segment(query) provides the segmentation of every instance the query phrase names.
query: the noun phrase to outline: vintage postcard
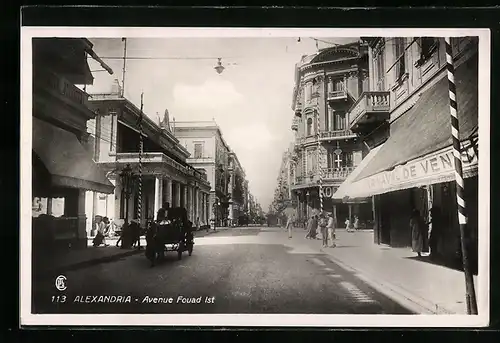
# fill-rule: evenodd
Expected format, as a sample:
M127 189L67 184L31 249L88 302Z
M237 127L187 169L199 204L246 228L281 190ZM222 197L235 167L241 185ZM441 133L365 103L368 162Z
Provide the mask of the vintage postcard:
M328 29L23 27L21 53L21 292L21 325L102 326L112 325L149 326L450 327L481 327L489 324L489 203L490 33L483 29Z

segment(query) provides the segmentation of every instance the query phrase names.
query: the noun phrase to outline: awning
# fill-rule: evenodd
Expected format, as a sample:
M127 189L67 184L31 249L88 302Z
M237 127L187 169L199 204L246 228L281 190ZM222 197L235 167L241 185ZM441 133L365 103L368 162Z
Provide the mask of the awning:
M45 166L51 175L51 181L54 186L58 186L84 189L109 194L114 193L114 187L107 178L104 171L93 161L90 155L81 144L75 135L69 132L44 122L33 117L33 150L43 162Z
M367 196L426 185L454 180L454 173L449 105L448 80L446 76L423 94L414 106L406 113L391 124L389 137L375 157L368 164L354 179L349 190L349 196ZM477 58L458 66L456 73L456 79L460 136L463 144L467 144L477 130L478 122L478 93ZM469 177L477 174L477 157L471 148L463 150L464 176Z
M349 175L332 196L332 199L341 200L347 197L353 199L349 192L351 187L354 180L364 169L369 163L377 154L380 151L384 144L378 146L373 149L363 158L361 162Z

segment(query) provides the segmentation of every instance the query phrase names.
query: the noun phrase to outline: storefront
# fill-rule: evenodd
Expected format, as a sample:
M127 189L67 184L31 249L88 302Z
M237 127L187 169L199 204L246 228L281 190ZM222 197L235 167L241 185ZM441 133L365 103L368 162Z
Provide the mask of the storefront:
M114 187L106 177L105 173L96 165L75 134L33 117L32 175L32 223L33 253L47 251L54 249L74 247L87 247L85 204L85 191L92 190L108 194L113 193Z
M453 149L451 145L451 135L448 88L448 79L444 77L422 94L416 104L400 117L391 123L389 136L385 143L373 149L354 172L354 176L343 184L337 197L343 197L344 201L372 196L375 227L374 238L376 244L387 244L394 247L411 247L411 233L409 221L412 210L417 209L425 222L429 223L429 232L439 233L439 242L437 250L445 259L454 260L460 258L460 245L456 198ZM458 114L460 126L461 153L465 183L465 198L469 219L468 227L472 235L468 238L474 262L477 262L478 158L478 98L477 59L473 58L459 66L456 71ZM431 226L437 220L431 217L430 210L434 207L438 209L439 217L439 228Z

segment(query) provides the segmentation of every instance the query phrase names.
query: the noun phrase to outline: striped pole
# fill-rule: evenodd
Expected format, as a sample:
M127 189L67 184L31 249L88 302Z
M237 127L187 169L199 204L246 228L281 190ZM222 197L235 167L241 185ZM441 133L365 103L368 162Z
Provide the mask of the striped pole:
M322 177L323 179L322 173L321 152L320 130L320 117L319 106L316 106L317 122L316 121L317 149L317 164L319 180L319 191L320 207L320 211L323 212L323 196Z
M456 87L454 73L454 68L451 44L449 36L445 40L446 51L447 71L449 86L450 112L451 116L451 126L453 146L456 186L456 192L458 213L458 217L461 239L461 247L466 286L467 314L477 314L477 305L472 274L470 268L470 263L468 257L468 248L465 242L467 236L467 223L466 204L464 198L464 185L459 134L459 122L457 112L457 106Z
M142 216L142 165L143 143L143 130L142 126L143 112L143 93L141 93L141 102L139 118L138 122L139 130L139 163L138 167L139 171L138 186L138 196L137 217L141 223Z

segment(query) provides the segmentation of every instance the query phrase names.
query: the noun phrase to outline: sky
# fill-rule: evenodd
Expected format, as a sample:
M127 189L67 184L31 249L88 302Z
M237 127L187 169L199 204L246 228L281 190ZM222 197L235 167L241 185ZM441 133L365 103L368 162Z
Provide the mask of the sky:
M294 83L294 68L303 55L315 54L318 48L333 46L324 42L349 43L357 38L320 38L323 42L317 42L310 38L286 37L279 38L127 38L127 56L125 78L125 97L140 107L140 93L144 91L144 113L158 123L157 112L161 118L166 108L169 112L171 121L215 120L220 127L224 138L230 147L236 154L245 171L250 191L265 210L272 201L283 153L293 141L293 132L291 128L294 113L291 109ZM89 64L94 76L94 84L86 89L89 94L109 91L115 79L122 83L124 44L121 38L88 38L94 45L94 50L114 71L113 76L103 71L98 63L89 58ZM214 68L219 57L226 68L221 74L217 74Z

